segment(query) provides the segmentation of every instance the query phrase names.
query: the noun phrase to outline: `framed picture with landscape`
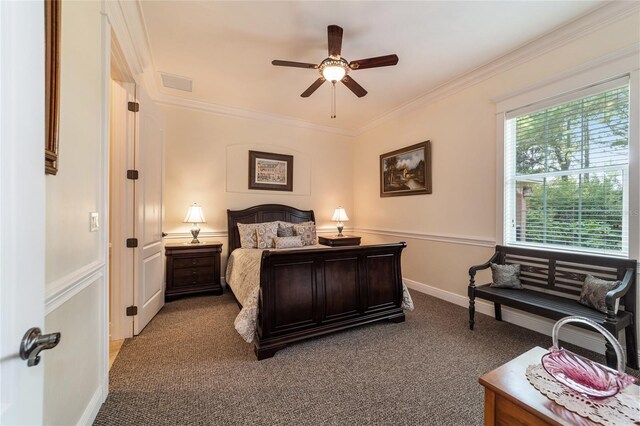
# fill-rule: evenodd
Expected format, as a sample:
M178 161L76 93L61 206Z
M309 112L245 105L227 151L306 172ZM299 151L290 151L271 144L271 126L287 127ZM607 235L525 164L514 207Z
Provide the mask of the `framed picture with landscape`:
M383 197L426 194L432 194L431 165L431 150L430 141L425 141L420 143L380 155L380 196Z
M253 151L249 151L249 189L273 190L280 191L293 191L293 156L281 154Z

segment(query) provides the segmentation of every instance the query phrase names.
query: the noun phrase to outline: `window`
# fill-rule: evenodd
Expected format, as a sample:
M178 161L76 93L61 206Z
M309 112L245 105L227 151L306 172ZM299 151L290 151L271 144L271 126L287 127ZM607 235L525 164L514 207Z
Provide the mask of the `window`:
M504 240L506 244L558 248L612 255L628 256L629 250L629 78L623 78L576 92L550 101L541 102L506 113L504 133Z

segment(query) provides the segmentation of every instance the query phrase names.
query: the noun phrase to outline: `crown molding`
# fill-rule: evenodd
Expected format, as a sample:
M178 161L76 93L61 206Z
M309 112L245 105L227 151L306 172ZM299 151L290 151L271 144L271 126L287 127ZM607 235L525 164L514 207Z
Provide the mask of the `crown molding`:
M315 124L305 120L235 107L226 106L200 100L193 100L162 93L157 71L155 67L142 11L138 2L120 0L106 2L106 12L129 65L137 79L147 91L152 99L161 104L203 111L226 116L257 120L352 137L358 136L378 126L384 122L425 106L470 87L521 64L531 60L585 35L596 31L610 24L640 11L640 2L615 0L554 30L470 71L457 76L439 85L420 96L397 107L356 129L345 129Z
M607 3L601 7L523 45L471 71L462 74L436 87L424 94L384 114L358 129L356 133L360 135L378 126L384 122L425 106L461 91L526 62L560 47L576 39L598 30L610 24L640 11L640 2L615 0Z
M205 101L189 99L158 92L154 100L160 104L208 112L231 117L249 119L307 129L351 137L355 137L356 131L352 130L334 127L315 124L310 122L294 118L240 108L221 105Z
M575 76L601 67L607 67L607 77L617 74L628 74L629 71L637 70L640 66L639 58L640 52L640 41L610 53L581 64L527 86L516 89L492 98L491 101L496 104L499 104L515 97L534 91ZM584 87L585 82L581 82L579 86ZM554 93L558 93L557 89Z

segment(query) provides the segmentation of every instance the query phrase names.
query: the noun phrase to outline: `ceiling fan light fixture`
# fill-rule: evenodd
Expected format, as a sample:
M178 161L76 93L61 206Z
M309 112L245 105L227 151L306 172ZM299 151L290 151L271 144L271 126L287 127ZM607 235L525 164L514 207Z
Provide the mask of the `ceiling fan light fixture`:
M324 60L319 67L319 70L322 76L327 80L333 82L341 81L348 72L348 66L347 62L343 59L333 59L329 58Z

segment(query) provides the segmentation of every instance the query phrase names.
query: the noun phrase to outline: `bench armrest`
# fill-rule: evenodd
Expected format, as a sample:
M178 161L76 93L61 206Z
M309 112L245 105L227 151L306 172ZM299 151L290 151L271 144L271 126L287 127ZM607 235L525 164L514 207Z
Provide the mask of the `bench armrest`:
M617 317L615 310L615 302L626 294L631 287L633 278L633 269L628 268L619 286L611 290L606 294L605 298L605 302L607 309L607 319L613 320Z
M499 256L499 253L496 252L488 261L484 263L479 265L475 265L469 268L469 274L471 278L475 277L477 271L489 268L491 263L495 263Z

